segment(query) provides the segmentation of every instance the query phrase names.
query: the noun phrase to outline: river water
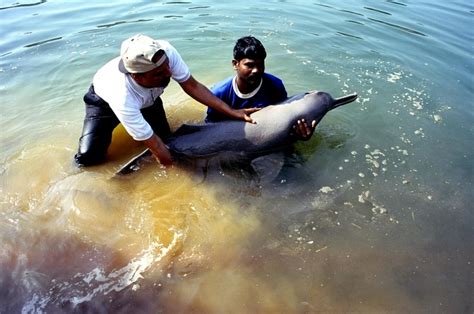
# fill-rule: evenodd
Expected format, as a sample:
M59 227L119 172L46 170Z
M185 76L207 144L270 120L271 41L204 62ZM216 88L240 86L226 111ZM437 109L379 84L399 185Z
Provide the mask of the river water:
M61 313L66 312L113 313L346 313L472 313L474 309L474 231L473 188L474 6L470 0L434 1L387 0L347 1L258 0L233 3L205 0L181 1L2 1L0 9L0 90L1 94L0 173L0 313ZM236 38L251 34L260 39L267 49L266 71L282 78L290 95L314 89L326 91L335 96L357 91L359 100L327 115L310 141L296 144L295 150L274 180L262 182L237 167L216 168L204 177L186 168L165 169L150 163L133 175L117 179L112 174L142 148L119 128L115 133L107 164L82 171L75 168L72 161L81 131L84 111L82 99L97 68L118 54L121 41L137 32L169 40L183 56L195 78L208 86L233 74L231 66L232 48ZM173 130L183 123L199 123L206 108L192 100L173 82L162 97Z

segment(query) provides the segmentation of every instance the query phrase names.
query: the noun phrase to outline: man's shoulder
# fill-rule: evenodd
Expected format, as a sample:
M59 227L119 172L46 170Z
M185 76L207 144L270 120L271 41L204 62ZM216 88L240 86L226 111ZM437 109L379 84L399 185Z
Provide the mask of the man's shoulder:
M269 73L264 73L263 80L263 87L264 89L277 90L282 92L280 93L286 94L286 89L282 80L279 78Z
M116 69L115 69L118 64L117 60L114 59L109 62L97 72L93 79L93 83L96 94L106 101L111 107L116 109L121 108L140 108L142 100L132 82L133 79L126 74L122 73Z
M165 51L169 49L175 49L175 47L167 40L161 39L157 39L159 40L155 40Z
M169 41L160 39L161 40L156 40L166 53L169 59L172 59L174 62L174 59L179 57L179 54L177 50Z
M283 82L281 79L269 73L264 73L263 80L262 89L262 93L266 93L270 98L273 101L278 102L283 100L287 98L287 92Z
M281 79L274 75L269 73L265 72L263 76L263 79L273 84L278 85L283 85L283 81Z
M93 83L95 90L96 94L103 98L105 101L109 102L112 97L120 93L125 86L125 74L121 73L118 68L120 56L109 61L100 68L95 74L93 78Z
M105 75L114 75L117 73L121 73L119 70L119 66L120 56L118 56L108 61L104 64L97 70L96 75L98 74Z
M233 77L229 77L227 78L214 84L211 89L214 94L219 93L221 93L227 90L232 87L232 83Z

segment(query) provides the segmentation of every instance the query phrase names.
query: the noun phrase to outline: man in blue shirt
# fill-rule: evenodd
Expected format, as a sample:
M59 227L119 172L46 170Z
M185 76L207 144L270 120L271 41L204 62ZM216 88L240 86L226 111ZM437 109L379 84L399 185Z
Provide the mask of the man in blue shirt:
M232 109L257 108L261 108L287 100L287 93L283 83L280 79L268 73L265 73L265 63L266 53L265 49L260 41L254 37L250 36L239 38L234 47L232 64L235 71L236 75L216 84L211 90L215 95L229 105ZM298 121L293 128L295 130L294 134L300 139L306 140L310 138L314 131L316 125L316 121L312 121L310 128L303 119ZM209 106L205 122L217 122L229 118Z

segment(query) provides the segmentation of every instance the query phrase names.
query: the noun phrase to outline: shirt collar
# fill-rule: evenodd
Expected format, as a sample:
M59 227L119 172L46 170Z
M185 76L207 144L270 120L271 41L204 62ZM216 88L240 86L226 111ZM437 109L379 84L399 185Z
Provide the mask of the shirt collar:
M246 99L250 98L256 95L260 89L262 85L263 80L262 78L258 86L258 87L251 92L246 94L241 93L236 82L237 76L235 76L232 81L233 90L239 98Z

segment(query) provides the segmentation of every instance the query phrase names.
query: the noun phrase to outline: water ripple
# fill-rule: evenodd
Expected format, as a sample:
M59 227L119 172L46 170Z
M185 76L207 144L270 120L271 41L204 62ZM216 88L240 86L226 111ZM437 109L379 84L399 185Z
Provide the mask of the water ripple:
M119 21L107 24L105 24L97 25L97 28L107 28L119 25L125 24L136 23L152 21L154 19L137 19L139 20L129 21Z
M361 37L346 33L342 32L336 32L339 34L344 36L353 38L363 40L363 38L361 38Z
M364 16L363 14L349 10L341 9L340 12L343 12L352 14L360 16Z
M365 9L376 12L381 13L387 15L393 15L390 13L379 9L368 7L364 7L364 9Z
M333 9L334 7L324 4L320 3L314 3L314 4L319 6Z
M211 7L209 6L195 6L197 7L192 7L188 8L189 10L202 9L206 9Z
M356 24L361 25L366 25L363 23L358 21L352 20L346 20L347 22Z
M0 7L0 10L4 10L9 9L23 7L27 7L39 5L48 2L45 0L43 0L35 3L21 4L17 3L9 6L4 7Z
M388 3L390 3L402 6L407 6L406 4L391 0L387 0Z
M172 1L168 2L163 3L165 4L192 4L192 2L184 1Z
M414 34L426 37L427 35L423 33L406 27L379 20L378 19L368 18L369 20L383 24L397 29L400 30Z
M41 45L47 43L59 40L63 38L64 37L57 37L49 39L48 39L33 43L25 45L25 46L23 47L28 48Z

